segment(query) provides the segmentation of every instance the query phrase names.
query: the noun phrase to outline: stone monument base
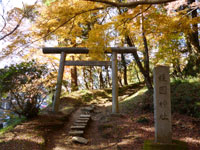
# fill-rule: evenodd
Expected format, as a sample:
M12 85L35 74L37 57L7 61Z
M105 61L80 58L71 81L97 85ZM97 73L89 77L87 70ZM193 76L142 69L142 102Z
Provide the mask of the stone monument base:
M180 141L174 140L173 139L172 144L168 144L156 143L154 141L148 140L146 141L145 141L143 146L143 150L188 150L188 148L187 143Z

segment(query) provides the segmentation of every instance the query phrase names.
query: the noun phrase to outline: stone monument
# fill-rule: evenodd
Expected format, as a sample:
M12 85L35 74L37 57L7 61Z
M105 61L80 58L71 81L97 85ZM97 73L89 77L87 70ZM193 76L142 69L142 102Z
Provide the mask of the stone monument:
M154 110L155 130L155 141L156 143L160 143L171 144L172 142L171 115L171 109L170 90L170 82L169 71L169 67L165 66L158 66L154 68Z
M156 66L153 71L154 77L154 110L155 130L155 141L149 140L144 141L144 144L143 149L146 150L188 150L188 148L187 143L180 141L176 140L172 140L172 129L171 114L171 110L170 89L170 82L169 71L169 67L165 66Z

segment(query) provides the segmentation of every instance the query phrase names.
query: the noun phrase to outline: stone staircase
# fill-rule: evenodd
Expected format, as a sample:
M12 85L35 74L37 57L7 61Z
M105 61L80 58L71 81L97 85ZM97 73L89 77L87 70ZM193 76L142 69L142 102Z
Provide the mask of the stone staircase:
M75 142L83 144L87 144L88 142L89 141L85 138L84 137L84 133L88 125L91 120L91 113L94 109L95 108L94 105L89 106L83 107L81 109L81 113L79 117L79 118L76 119L73 124L70 128L69 135L72 136L72 141Z

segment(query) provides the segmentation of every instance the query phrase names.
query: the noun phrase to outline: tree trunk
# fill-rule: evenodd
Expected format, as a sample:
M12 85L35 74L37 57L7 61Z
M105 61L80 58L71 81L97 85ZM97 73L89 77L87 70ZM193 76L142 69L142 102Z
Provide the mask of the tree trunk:
M187 51L189 52L188 61L188 62L183 70L184 75L187 76L191 75L192 76L196 76L200 71L199 67L200 59L200 45L198 35L198 24L191 24L190 23L189 28L191 28L191 33L187 34L186 37ZM191 18L195 18L199 15L197 15L197 10L192 10L191 17ZM194 2L196 1L194 0L188 0L188 6ZM191 11L190 9L189 11Z
M107 87L111 87L111 84L110 79L108 66L105 66L106 72L106 85Z
M137 78L140 84L141 81L139 77L139 74L136 67L135 66L135 65L132 66L134 67L136 74Z
M118 83L119 81L118 85L119 83L121 87L123 87L122 80L122 76L120 72L122 71L118 72Z
M144 51L145 49L144 54L144 65L145 71L149 74L150 71L149 66L149 52L148 45L145 33L144 27L143 14L142 16L142 23L141 27L142 25L141 29L143 41L144 47Z
M142 35L144 47L144 66L145 74L147 82L147 84L149 84L150 91L153 90L152 83L150 76L150 72L149 61L149 52L148 45L145 33L144 26L143 13L142 15L142 26L141 24L142 28Z
M99 79L100 85L100 89L103 89L104 87L104 82L102 72L102 68L100 68L99 71Z
M89 72L89 78L90 84L90 88L93 89L93 82L92 71L92 67L90 67Z
M196 52L194 53L200 53L200 45L198 35L198 24L193 24L191 25L192 31L192 33L189 33L189 41L193 50ZM192 18L196 18L198 16L197 13L197 9L195 10L193 10L191 16ZM194 0L188 0L188 5L192 4L192 3L196 1Z
M127 68L125 59L124 54L121 54L122 62L122 63L124 70L123 74L124 82L125 85L128 85L127 78Z
M71 69L71 91L77 91L78 89L78 85L77 74L77 70L76 66L73 66ZM74 61L74 56L72 56L72 60Z
M142 64L139 57L137 53L137 51L135 51L132 53L138 67L140 71L144 77L145 83L147 87L149 92L153 93L153 88L150 76L149 77L149 72L146 72L146 71L142 65ZM134 47L134 45L131 40L129 36L126 36L126 39L127 43L130 47Z
M90 89L89 88L87 80L87 76L85 67L83 67L83 77L85 84L86 89Z

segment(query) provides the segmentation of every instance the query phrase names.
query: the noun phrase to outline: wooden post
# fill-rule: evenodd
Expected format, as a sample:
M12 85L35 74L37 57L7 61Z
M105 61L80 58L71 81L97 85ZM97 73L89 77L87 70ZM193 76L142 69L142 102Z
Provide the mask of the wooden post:
M114 52L112 54L112 113L114 113L114 114L119 112L118 103L118 84L117 69L118 71L117 66L117 54L118 53Z
M55 94L53 105L53 110L54 112L58 112L59 110L60 101L60 97L61 91L62 83L64 68L64 64L66 55L65 52L61 52L60 62L59 67L57 79L57 82Z

